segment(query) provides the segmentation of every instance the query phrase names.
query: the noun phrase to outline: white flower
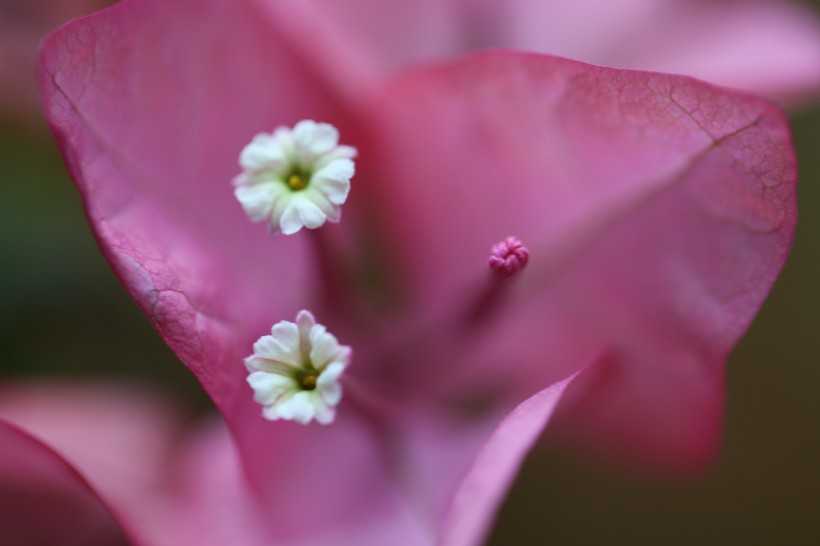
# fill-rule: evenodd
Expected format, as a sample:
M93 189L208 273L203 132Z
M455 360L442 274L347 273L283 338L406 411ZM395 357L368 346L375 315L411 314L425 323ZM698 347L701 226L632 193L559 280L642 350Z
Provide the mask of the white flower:
M314 419L322 424L331 424L335 417L335 409L342 397L342 389L339 380L350 360L351 354L350 347L340 345L335 337L326 331L325 327L317 323L310 311L302 310L297 314L296 322L282 321L272 327L271 334L260 338L254 345L254 354L245 359L245 366L250 373L247 380L254 392L254 400L263 406L262 415L269 420L285 419L307 424Z
M239 163L244 171L234 178L235 195L252 222L268 221L272 233L281 232L287 235L298 232L302 227L318 228L328 221L339 222L341 214L341 206L346 201L350 188L350 180L356 171L353 159L357 153L354 147L338 145L338 130L330 124L304 120L297 123L294 128L279 127L271 133L260 133L240 152Z

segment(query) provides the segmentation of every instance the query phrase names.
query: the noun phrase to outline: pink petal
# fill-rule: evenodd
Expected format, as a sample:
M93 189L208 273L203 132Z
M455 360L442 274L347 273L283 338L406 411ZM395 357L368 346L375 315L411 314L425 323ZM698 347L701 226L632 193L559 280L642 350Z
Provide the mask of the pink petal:
M640 392L646 376L663 409L645 395L626 411L614 404L615 421L640 429L647 414L662 416L642 433L665 448L646 452L649 459L671 457L684 466L694 456L683 448L714 428L714 416L702 424L693 393L716 393L714 370L750 320L781 264L793 230L793 158L780 113L767 103L679 78L609 70L541 56L490 55L417 74L391 86L375 104L375 119L356 109L363 125L372 124L374 145L362 150L371 170L363 186L393 219L382 227L406 256L406 274L420 319L444 317L482 279L489 245L510 234L525 240L532 256L496 329L462 348L455 365L477 364L453 381L508 379L516 395L528 395L604 356L630 372L626 384L605 383L605 401ZM391 531L412 540L426 535L392 467L398 418L345 405L332 428L263 422L243 382L242 360L255 338L311 300L304 288L316 283L298 239L271 239L246 221L229 191L239 149L255 132L304 117L341 120L340 97L323 95L339 80L310 52L278 30L291 3L252 4L187 0L178 3L126 2L101 15L67 27L46 44L44 84L51 121L60 138L104 248L121 277L166 338L219 404L235 433L250 482L264 501L266 530L285 541L354 539L378 544ZM674 236L684 225L697 236L670 244L630 244L630 232ZM319 531L290 516L310 512L323 521ZM672 414L688 425L682 434L663 426ZM744 287L723 301L725 278ZM690 282L686 298L674 299L681 277ZM429 396L409 388L400 402ZM187 21L186 33L174 33L176 19ZM598 439L614 429L602 420ZM594 419L582 427L578 431L596 431ZM340 96L355 95L346 83ZM467 464L459 455L453 469Z
M496 411L479 419L453 420L451 416L424 406L404 408L401 416L387 422L391 428L381 431L378 416L368 423L358 422L348 413L331 427L320 429L285 423L256 440L261 449L266 441L274 441L279 449L249 451L251 457L274 455L267 461L268 479L276 485L272 504L265 507L243 487L242 473L226 429L215 426L190 445L179 466L184 478L178 516L191 523L182 531L186 538L178 543L216 544L241 540L243 544L264 544L265 531L283 544L330 546L337 544L376 545L391 544L478 544L492 522L493 516L525 456L546 425L571 378L545 389L513 410L504 420Z
M584 372L567 392L550 431L553 441L569 445L588 459L607 466L624 467L643 474L664 479L672 477L686 478L707 472L714 463L723 433L724 405L724 361L694 357L691 350L657 356L626 354L608 355Z
M170 472L172 487L167 488L160 510L163 516L154 532L147 535L150 541L145 542L146 546L169 544L212 546L239 544L243 546L263 546L270 542L255 495L248 487L236 450L235 444L221 420L206 423L187 436L180 448Z
M491 526L495 513L525 457L548 423L567 386L572 382L571 378L550 386L520 404L500 423L479 453L455 495L438 544L445 546L456 546L480 543Z
M66 155L68 165L86 201L89 216L101 246L120 278L175 352L189 366L221 407L228 407L237 390L246 395L241 362L256 338L278 320L291 316L312 299L304 291L315 279L301 238L271 238L263 227L250 224L232 194L231 179L240 171L237 162L240 150L257 133L307 117L333 121L342 115L340 99L329 94L337 75L323 72L304 59L314 54L301 38L297 47L273 24L289 20L284 13L277 19L268 11L285 10L287 5L257 7L256 3L225 0L124 1L103 12L64 27L49 38L43 48L42 86L48 118ZM321 53L339 72L347 69L340 59L327 52Z
M380 106L382 131L380 177L394 184L381 198L391 212L391 228L402 235L393 246L408 250L408 278L417 280L410 297L435 320L457 296L477 289L490 244L511 233L525 242L530 250L530 263L510 292L508 309L459 362L470 363L448 388L504 366L503 380L514 376L524 389L550 383L599 357L614 363L620 381L606 382L608 401L584 427L592 436L613 438L615 428L635 436L633 454L680 470L711 458L720 421L722 363L766 296L787 254L795 223L795 161L783 113L765 101L724 91L683 77L613 70L537 55L487 54L409 76L387 91Z
M164 498L169 494L168 479L173 446L178 437L181 419L165 400L134 384L81 384L44 383L7 385L0 389L0 416L50 446L83 475L115 514L130 536L142 544L160 544L161 529L169 527L162 509Z
M127 544L126 539L105 504L75 468L47 445L7 421L0 419L0 517L0 533L4 544L15 545L38 544L59 544L69 546L84 546L90 544Z
M617 46L626 39L633 38L641 41L644 47L649 47L645 35L655 15L675 0L620 0L616 2L597 0L579 0L572 2L554 2L538 0L462 0L463 9L471 14L469 31L478 43L486 47L504 47L570 57L590 62L599 62L602 56L611 54L617 58Z
M397 482L392 465L396 452L391 449L392 436L382 429L386 425L363 418L354 406L353 395L348 392L332 426L305 426L290 422L269 423L261 418L259 407L249 399L240 412L230 416L236 424L236 441L241 450L250 486L256 492L255 505L264 512L265 532L286 544L332 545L342 543L369 545L384 544L391 537L404 537L408 544L421 544L427 531L419 521L415 506L407 501L405 492ZM309 521L294 515L311 514Z
M414 62L445 57L462 52L464 48L464 11L459 0L417 0L410 2L387 2L376 0L313 0L310 4L315 5L318 13L335 25L345 36L351 47L367 58L370 65L385 73L396 71Z
M242 358L250 352L253 341L276 321L294 316L297 309L314 301L307 289L316 284L299 239L270 239L263 229L248 223L230 191L240 147L257 132L304 117L332 121L340 115L337 101L325 94L330 84L314 74L315 66L293 54L294 45L281 42L276 22L285 4L267 4L257 11L254 4L212 0L193 2L126 1L102 13L66 26L45 43L43 82L47 111L73 174L84 195L91 220L104 251L125 284L171 346L198 377L233 425L251 483L266 502L249 503L265 509L265 532L300 544L313 539L334 542L349 534L357 544L383 544L384 534L418 538L421 531L415 516L385 467L383 441L352 411L343 409L333 427L312 427L264 421L243 380ZM312 527L292 515L310 513L321 521ZM211 519L205 507L188 512L198 521ZM135 512L134 520L156 521L156 514ZM221 530L202 534L231 537L231 524ZM160 523L145 528L174 533ZM185 33L179 33L179 21L185 21Z
M481 48L509 48L553 54L613 67L656 70L694 76L718 84L749 90L779 99L791 101L816 95L820 87L820 22L816 13L796 3L760 0L752 2L712 0L694 2L689 0L576 0L572 2L533 0L479 0L419 1L396 6L376 0L313 0L346 30L354 46L371 56L372 64L394 70L415 61L439 59Z
M181 418L164 399L135 385L48 383L7 385L0 392L0 416L52 448L65 460L83 486L97 493L127 532L132 543L144 546L157 546L169 544L215 546L226 544L260 546L269 543L255 494L247 488L233 442L222 423L209 423L195 431L181 430ZM17 466L2 464L0 468L0 485L6 468L15 473ZM22 486L36 490L30 482L23 482ZM99 544L104 542L87 541L80 544Z
M189 448L180 465L182 480L177 512L186 524L177 526L178 544L238 544L253 546L270 544L273 536L277 544L299 546L332 546L340 544L375 546L391 543L408 544L428 544L431 530L424 527L417 512L420 507L409 503L400 489L386 473L382 449L367 430L349 421L337 421L332 427L312 428L285 422L281 427L267 429L267 433L280 443L271 460L267 461L268 477L277 487L273 498L264 499L269 493L264 482L250 481L250 490L232 439L224 427L217 426L205 431ZM310 441L304 440L303 433L312 436Z
M694 76L720 85L749 90L787 102L814 98L820 88L820 23L816 13L807 8L785 2L713 2L709 4L678 1L657 13L641 32L642 40L627 39L622 42L619 57L610 61L617 66L657 70ZM603 61L604 57L591 57L593 61Z
M820 22L815 12L794 2L760 0L748 2L713 0L693 2L686 0L627 0L619 2L584 0L569 3L516 0L510 2L484 0L480 2L484 32L495 45L545 52L616 67L658 70L695 76L714 83L746 89L780 98L793 98L797 94L817 91L820 86Z
M448 58L477 49L495 47L524 49L583 58L596 55L612 47L613 43L635 33L666 0L621 0L614 2L595 0L577 0L573 2L552 2L540 0L420 0L399 5L378 0L312 0L314 5L345 32L354 47L370 57L370 62L385 71L394 71L414 63Z
M782 100L792 100L816 94L820 88L820 22L815 12L793 3L776 1L730 2L716 0L701 2L682 0L631 0L624 2L602 2L595 0L567 3L520 0L511 8L509 3L493 2L492 16L508 12L505 38L496 44L563 55L589 62L617 67L654 70L694 76L717 84L749 90Z
M157 464L157 449L171 447L164 429L171 428L153 419L162 415L152 399L118 390L86 386L23 386L5 390L0 415L7 416L59 449L60 454L80 467L129 532L135 545L181 544L263 546L274 535L281 544L318 545L351 544L376 546L401 539L401 544L429 544L441 539L442 528L447 527L448 544L478 543L517 468L542 429L567 382L549 388L513 411L489 438L496 418L476 424L449 422L423 408L407 412L404 433L384 436L383 443L372 444L372 435L351 432L348 421L335 431L347 441L290 442L279 452L299 458L268 461L280 487L277 510L268 513L247 483L232 439L223 424L214 422L192 436L186 435L180 453ZM335 508L345 508L343 519L328 519L327 495ZM373 454L388 455L391 476L380 476L386 468ZM7 467L20 479L19 460L13 465L0 465L0 477ZM367 497L369 504L356 506L359 495ZM86 483L77 471L72 472L82 485ZM353 465L369 469L353 472ZM33 489L29 479L21 485ZM475 454L487 443L475 461ZM339 483L340 476L351 483Z

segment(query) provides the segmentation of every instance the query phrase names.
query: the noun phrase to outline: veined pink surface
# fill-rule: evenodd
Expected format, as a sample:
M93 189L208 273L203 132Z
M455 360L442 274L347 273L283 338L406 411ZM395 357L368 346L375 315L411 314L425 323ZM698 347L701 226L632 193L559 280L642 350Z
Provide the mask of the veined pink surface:
M218 431L195 444L192 486L198 493L164 525L185 544L278 542L300 544L467 544L480 540L521 459L546 425L617 460L678 474L701 470L713 457L721 426L723 361L769 291L789 249L795 221L795 163L784 114L766 101L678 76L610 69L538 54L487 53L416 69L392 79L330 32L308 41L291 23L312 21L324 12L296 3L131 0L63 28L44 45L42 80L46 109L103 250L128 290L220 408L233 435ZM342 225L275 240L247 220L230 193L238 152L257 132L304 119L331 121L361 154ZM265 422L245 383L242 360L259 334L305 307L355 352L336 422L327 428ZM530 258L491 313L469 314L487 287L487 248L511 232L526 242ZM99 491L137 544L160 544L139 525L141 500ZM218 501L221 495L233 499L230 514ZM101 480L90 465L86 471L92 485ZM214 468L232 468L227 476L214 477ZM333 23L316 19L316 29Z

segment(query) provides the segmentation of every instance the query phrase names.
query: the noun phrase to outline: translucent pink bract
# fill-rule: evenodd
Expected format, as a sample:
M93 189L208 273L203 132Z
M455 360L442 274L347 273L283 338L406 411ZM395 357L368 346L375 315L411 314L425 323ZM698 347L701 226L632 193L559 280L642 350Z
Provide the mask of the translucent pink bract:
M352 48L358 48L380 70L397 70L413 62L426 61L486 48L510 48L547 53L612 67L654 70L694 76L721 85L753 91L787 102L815 97L820 89L820 21L817 14L801 3L778 0L735 1L717 0L577 0L570 2L542 0L420 0L397 7L381 0L312 0L335 20Z
M311 3L218 0L126 0L111 9L62 28L44 44L42 82L46 110L104 252L129 292L218 405L232 432L200 445L204 477L235 441L245 472L229 484L203 477L211 494L230 487L243 519L209 516L227 508L203 500L186 514L201 526L197 545L218 536L248 545L272 536L282 544L468 544L480 540L518 465L544 427L616 461L668 473L701 471L713 458L721 427L723 362L769 291L789 249L795 222L795 162L784 114L769 102L683 77L603 68L535 53L484 53L387 77L356 52ZM353 280L328 294L309 236L272 238L247 221L230 194L239 151L255 133L313 118L334 124L361 155L343 224L321 231L341 262L352 263ZM242 361L256 338L303 307L309 309L356 354L336 423L327 428L264 422L245 385ZM530 249L529 263L491 316L476 326L462 319L486 281L486 249L505 233L515 233ZM316 22L316 41L293 29L294 20ZM139 509L117 500L124 522L139 517ZM154 544L136 531L137 543Z

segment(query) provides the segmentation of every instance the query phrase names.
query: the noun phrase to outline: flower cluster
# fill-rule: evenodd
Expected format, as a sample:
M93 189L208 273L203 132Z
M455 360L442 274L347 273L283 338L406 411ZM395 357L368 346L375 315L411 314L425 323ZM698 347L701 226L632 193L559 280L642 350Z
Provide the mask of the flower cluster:
M643 468L676 473L702 469L714 456L721 428L723 359L755 315L784 262L795 227L795 161L784 113L768 101L682 76L601 67L548 55L510 51L460 56L409 71L389 70L415 58L452 56L454 37L531 36L526 2L504 3L503 18L491 2L411 2L407 9L425 22L444 5L458 17L437 19L426 41L416 32L383 32L394 4L372 1L360 14L345 3L209 0L124 0L99 14L73 22L52 35L43 47L41 84L47 116L82 195L98 239L117 274L164 338L212 398L228 425L208 429L181 449L170 469L144 457L145 447L169 442L104 443L94 455L31 412L0 412L0 440L40 478L76 492L141 546L164 544L419 544L479 544L520 463L541 434L557 430L593 452ZM800 63L789 66L800 90L816 89ZM122 468L149 468L154 481ZM247 219L285 235L272 238ZM456 26L477 21L469 33ZM357 189L348 200L354 170Z

